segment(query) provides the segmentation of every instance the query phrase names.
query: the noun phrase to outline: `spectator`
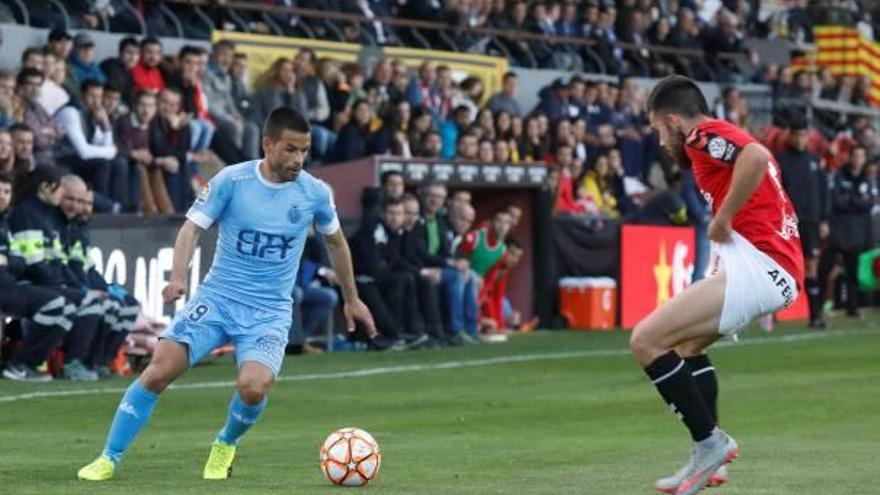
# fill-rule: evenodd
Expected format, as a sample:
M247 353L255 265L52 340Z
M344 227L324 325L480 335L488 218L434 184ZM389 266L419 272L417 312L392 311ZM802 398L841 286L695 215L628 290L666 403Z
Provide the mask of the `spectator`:
M479 138L473 132L467 132L460 136L456 148L456 153L455 160L475 161L479 160Z
M15 172L15 156L13 146L12 136L8 130L4 128L0 128L0 173L4 173L13 176Z
M294 62L298 86L305 98L305 113L312 125L312 148L319 157L324 158L333 148L336 138L335 133L327 128L323 124L330 116L330 107L325 86L321 80L316 74L314 65L316 57L314 51L308 48L301 48L295 57Z
M252 159L259 156L259 146L260 130L256 123L247 120L239 111L232 93L232 78L230 71L233 62L235 46L230 42L225 40L215 44L213 48L213 54L203 81L206 99L211 103L208 107L210 117L217 126L220 136L231 136L236 146L240 149L245 158Z
M16 77L17 91L21 105L19 120L29 126L34 132L34 155L37 163L52 166L56 165L54 152L57 144L64 135L64 128L54 123L52 118L40 103L40 90L43 84L44 77L42 73L34 68L24 68Z
M69 58L71 67L74 75L74 84L81 86L86 80L94 80L103 85L106 81L106 77L101 69L95 59L95 44L93 38L87 32L80 32L74 37L73 44L73 50Z
M78 286L72 287L65 285L64 272L64 254L58 252L57 247L61 244L60 233L65 231L63 216L58 207L64 194L58 169L49 167L37 167L26 179L16 195L15 207L9 218L9 225L12 238L12 249L23 254L26 263L21 278L36 286L64 296L73 309L73 324L65 335L65 363L63 371L65 378L77 381L97 381L97 374L87 369L84 363L91 351L94 337L100 323L100 315L103 304L97 294ZM58 339L51 339L55 341L42 350L48 352L57 345ZM42 248L51 245L51 250Z
M161 169L153 166L154 159L149 147L149 132L150 126L156 114L157 106L156 96L152 93L143 91L136 98L134 111L130 115L122 116L114 122L114 137L121 156L136 167L140 178L141 211L147 215L154 215L158 213L173 213L174 209L169 199Z
M15 76L11 73L6 71L0 70L0 128L6 128L13 124L15 120L13 112L15 89Z
M468 107L464 105L456 106L453 112L453 118L445 121L440 126L439 131L441 135L443 144L441 155L443 158L450 159L456 155L456 147L460 136L467 128L470 124L472 119L471 113Z
M104 89L102 99L102 105L110 118L111 122L114 122L121 117L128 114L130 111L128 105L122 101L122 92L119 88L108 82L104 85Z
M433 130L433 120L430 113L421 107L417 107L411 110L410 122L408 126L408 139L410 144L410 148L416 156L423 156L420 151L421 145L427 134Z
M401 268L411 273L416 283L419 311L433 345L447 345L451 336L447 335L442 321L440 305L443 276L441 267L432 265L427 258L426 234L419 228L421 221L419 198L412 194L406 193L403 198L404 214Z
M525 134L518 144L518 152L521 160L526 163L530 163L542 161L548 153L549 145L546 135L541 133L541 124L537 116L527 119L525 125Z
M719 57L719 53L749 53L743 42L743 35L738 26L738 20L735 15L726 9L722 9L718 14L718 26L709 30L704 39L703 45L706 55L718 79L722 81L729 81L742 78L736 65L736 61L730 58Z
M389 197L383 200L381 219L361 228L350 241L358 291L361 298L370 309L378 330L383 338L367 343L373 347L390 347L396 350L406 349L407 344L418 345L424 344L429 338L424 333L417 306L415 280L411 273L401 270L402 246L402 229L404 214L402 199ZM410 330L409 343L404 337L403 328Z
M19 176L27 174L33 171L36 167L37 163L33 153L34 139L35 141L34 133L28 125L19 123L11 126L8 129L12 137L13 148L15 157L15 171Z
M59 58L66 61L70 56L73 47L72 38L68 32L62 28L54 28L48 33L47 48L48 51L55 54Z
M452 195L449 208L449 223L451 227L450 234L450 251L455 254L458 258L467 260L467 258L459 255L458 249L464 237L470 230L473 226L475 222L475 211L469 199L469 191L458 191ZM476 311L474 311L474 318L476 318ZM474 298L474 304L476 304L476 298ZM468 260L468 267L471 265ZM476 322L473 327L476 328Z
M36 46L27 47L22 53L21 58L21 69L33 69L42 73L45 69L45 57L43 48Z
M305 113L306 103L305 95L297 89L297 78L293 62L286 58L278 58L273 63L271 67L257 78L255 86L256 91L253 97L252 120L256 123L264 121L271 111L280 106L286 106L295 108Z
M45 58L45 69L44 73L45 77L43 84L40 89L40 96L39 100L40 104L49 115L53 115L61 108L70 102L70 95L68 90L64 87L67 59L61 59L52 52L47 52Z
M846 275L846 287L847 291L846 314L853 317L859 316L859 292L857 276L859 255L867 248L870 234L870 214L873 203L869 186L864 173L867 162L865 149L857 145L850 150L850 160L845 166L834 174L831 179L831 202L830 226L831 248L842 256Z
M366 100L359 100L353 105L352 118L340 131L336 140L334 153L331 155L334 162L343 162L365 157L373 152L373 134L370 129L373 118L371 107Z
M121 93L123 101L127 107L133 104L134 90L134 84L132 72L138 64L140 57L140 49L137 41L134 37L128 36L121 39L119 43L117 57L110 57L101 62L100 67L103 72L107 77L107 81L114 87L119 89Z
M251 99L249 66L246 53L235 53L232 64L230 68L231 82L231 93L237 109L241 115L252 120L253 108Z
M11 242L11 232L9 221L13 181L12 175L5 171L0 171L0 309L5 315L28 319L28 331L24 333L23 342L14 352L7 362L2 374L6 379L29 381L50 381L51 377L37 371L37 367L45 361L71 327L72 305L60 293L22 283L27 263ZM8 139L8 134L4 130L0 134L0 153L2 153L4 134Z
M58 111L55 121L67 131L55 155L63 165L92 183L96 194L109 198L118 203L117 207L126 212L137 212L139 201L138 173L130 165L118 156L118 149L114 143L112 124L102 102L103 86L95 80L87 80L82 84L83 108L71 104Z
M608 155L600 155L596 160L591 170L587 171L583 178L580 186L583 192L581 195L586 206L585 210L603 218L618 218L620 214L617 205L617 194L622 192L622 177L616 175L611 168Z
M495 152L495 146L493 142L489 139L484 139L479 142L478 157L478 161L482 164L492 164L496 163Z
M436 95L434 87L437 79L437 75L434 63L430 61L425 61L419 67L417 77L411 79L406 90L406 97L413 108L423 106L427 109L431 110L434 106L432 101Z
M511 147L509 142L503 139L499 139L494 142L493 148L494 156L494 163L505 164L511 163Z
M806 277L805 284L809 305L810 327L821 328L825 325L822 315L820 285L818 281L818 261L820 253L820 243L827 235L828 227L826 214L827 210L827 179L819 164L819 158L807 150L809 131L805 117L792 120L785 149L776 155L781 171L781 180L798 216L798 231L804 257Z
M193 199L193 192L190 180L193 176L191 161L198 152L190 152L191 146L190 128L187 124L186 114L182 110L182 96L176 89L167 88L159 94L157 117L152 120L149 129L149 151L153 158L148 175L150 179L150 186L159 212L166 212L170 209L177 212L183 212L188 209ZM170 204L164 200L168 197Z
M188 114L191 140L191 149L195 151L207 151L211 144L216 128L210 120L208 112L209 103L203 90L200 73L201 56L206 52L200 47L192 45L184 45L179 52L180 69L173 77L170 86L176 88L180 94L183 113ZM239 160L229 160L234 163Z
M556 204L555 209L556 213L580 214L585 213L582 204L576 195L579 191L575 188L574 181L580 176L573 158L571 147L565 145L557 148L555 159L556 165L559 171L559 179Z
M145 91L156 93L166 87L165 78L161 67L162 57L162 45L158 38L148 36L141 41L140 46L140 56L136 63L130 70L133 89L133 93L137 93Z
M442 214L441 210L447 198L447 189L442 184L430 184L421 188L421 200L424 205L424 216L412 227L411 234L417 243L417 247L425 266L436 268L440 270L443 293L445 298L444 314L448 315L445 321L447 338L454 344L463 342L463 334L476 335L477 326L476 311L476 281L470 274L470 264L466 259L454 256L451 245L456 235L447 216ZM473 222L472 217L468 225L460 225L464 222L458 217L459 226L465 233ZM463 207L453 207L452 215L461 216Z
M416 155L416 156L428 158L439 158L442 150L442 140L439 132L431 130L427 132L422 140L420 150Z
M338 304L339 297L334 287L338 284L336 274L330 265L323 242L312 229L307 237L294 290L294 316L288 340L288 349L290 353L309 352L320 352L319 348L314 347L310 342Z

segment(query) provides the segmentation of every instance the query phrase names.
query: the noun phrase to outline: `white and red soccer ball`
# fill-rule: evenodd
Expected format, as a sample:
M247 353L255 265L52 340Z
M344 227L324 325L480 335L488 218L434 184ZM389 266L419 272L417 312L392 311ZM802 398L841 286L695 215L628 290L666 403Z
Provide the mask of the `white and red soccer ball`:
M362 486L374 479L379 473L381 461L381 453L377 442L370 434L363 430L349 427L338 430L330 434L323 444L320 450L320 463L321 469L329 481L337 485L353 487Z

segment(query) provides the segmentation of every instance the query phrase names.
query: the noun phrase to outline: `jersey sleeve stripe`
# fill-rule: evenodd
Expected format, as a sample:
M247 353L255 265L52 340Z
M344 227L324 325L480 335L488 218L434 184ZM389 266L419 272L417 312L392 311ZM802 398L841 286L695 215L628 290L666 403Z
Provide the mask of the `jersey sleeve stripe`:
M186 218L194 223L203 229L209 229L214 222L214 220L207 215L202 212L192 209L187 213Z

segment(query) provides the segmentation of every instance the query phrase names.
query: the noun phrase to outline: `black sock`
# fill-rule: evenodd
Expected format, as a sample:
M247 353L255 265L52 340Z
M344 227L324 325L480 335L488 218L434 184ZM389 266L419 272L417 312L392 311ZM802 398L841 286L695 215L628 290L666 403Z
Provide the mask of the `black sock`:
M691 370L691 374L699 390L704 403L711 415L714 422L719 425L717 409L718 389L718 384L715 370L707 354L685 358L685 362Z
M808 297L809 309L809 317L811 321L819 319L821 316L821 292L819 283L817 278L813 277L809 277L805 279L805 284Z
M666 354L659 357L646 367L645 371L671 409L683 420L695 442L704 440L710 436L715 426L711 414L704 403L699 390L689 368L678 354L671 350Z

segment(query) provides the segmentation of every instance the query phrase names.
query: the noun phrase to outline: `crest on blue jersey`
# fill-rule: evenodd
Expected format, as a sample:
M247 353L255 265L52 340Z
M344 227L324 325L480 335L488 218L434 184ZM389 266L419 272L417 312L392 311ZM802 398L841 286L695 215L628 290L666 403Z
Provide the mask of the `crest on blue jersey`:
M299 222L301 218L301 214L300 210L298 206L294 204L295 205L291 205L287 213L287 217L290 223L295 224Z

